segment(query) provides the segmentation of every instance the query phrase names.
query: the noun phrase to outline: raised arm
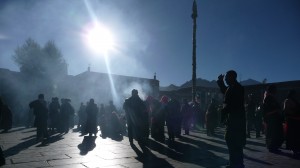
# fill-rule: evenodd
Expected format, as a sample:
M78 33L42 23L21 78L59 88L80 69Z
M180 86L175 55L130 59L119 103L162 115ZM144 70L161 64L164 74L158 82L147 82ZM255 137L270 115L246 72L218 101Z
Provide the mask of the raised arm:
M218 78L217 83L222 93L225 94L227 87L225 86L224 79L224 75L222 74L218 76Z

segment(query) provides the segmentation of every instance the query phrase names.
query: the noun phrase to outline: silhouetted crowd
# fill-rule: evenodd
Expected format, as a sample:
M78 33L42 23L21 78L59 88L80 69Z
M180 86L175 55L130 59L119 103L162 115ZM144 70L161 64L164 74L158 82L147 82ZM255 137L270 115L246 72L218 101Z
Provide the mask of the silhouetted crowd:
M37 141L42 142L48 139L50 134L60 133L61 134L66 134L77 125L76 130L81 132L82 135L96 136L98 132L98 127L100 127L101 133L102 138L111 137L117 137L121 135L124 131L124 126L122 126L122 115L118 114L117 110L112 101L110 101L108 106L104 107L101 103L99 108L92 98L85 104L82 102L77 113L71 103L71 99L62 98L60 101L57 97L52 98L52 100L48 105L44 99L44 94L39 94L38 99L29 103L29 106L34 115L33 127L37 127Z
M101 104L98 106L92 97L87 103L81 103L78 111L75 111L70 99L53 97L50 103L46 102L43 94L39 94L37 99L29 103L30 112L35 117L32 126L36 128L36 141L44 143L52 135L57 133L62 134L67 134L70 129L80 131L82 135L96 136L99 130L102 138L109 138L117 140L122 140L124 135L128 136L129 141L131 145L136 141L141 145L145 145L150 135L156 141L170 145L174 144L175 139L183 137L181 135L190 136L190 129L205 128L208 136L216 136L215 130L218 126L222 127L225 126L226 131L225 138L229 153L229 167L244 167L243 162L243 149L246 143L246 138L251 138L251 131L255 131L256 138L260 138L264 133L266 138L266 146L270 152L279 153L284 140L286 143L286 148L293 151L295 157L299 157L300 147L300 135L298 131L300 128L300 106L296 91L291 89L283 103L283 107L277 100L276 95L277 90L275 85L269 85L265 93L262 101L257 100L257 95L251 94L245 96L243 88L236 80L236 71L228 71L226 75L220 75L218 79L218 84L224 96L223 103L220 103L216 97L213 97L205 110L200 102L200 96L197 95L194 102L189 102L186 98L179 101L176 97L168 96L161 96L160 99L149 96L144 100L139 97L138 90L133 89L130 97L124 100L123 109L118 110L111 100L107 105ZM12 127L12 113L8 106L0 99L1 110L0 117L0 127L3 133L7 133ZM32 115L28 114L29 122ZM1 165L6 160L1 159ZM1 158L4 156L1 149ZM165 133L167 131L167 140Z

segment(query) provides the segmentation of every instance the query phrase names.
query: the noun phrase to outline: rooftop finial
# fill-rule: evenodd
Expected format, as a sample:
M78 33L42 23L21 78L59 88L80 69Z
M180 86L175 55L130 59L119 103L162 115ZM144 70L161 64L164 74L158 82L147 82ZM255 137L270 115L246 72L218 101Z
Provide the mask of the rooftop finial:
M196 0L194 0L193 3L193 9L192 18L197 18L198 12L197 11L197 7Z

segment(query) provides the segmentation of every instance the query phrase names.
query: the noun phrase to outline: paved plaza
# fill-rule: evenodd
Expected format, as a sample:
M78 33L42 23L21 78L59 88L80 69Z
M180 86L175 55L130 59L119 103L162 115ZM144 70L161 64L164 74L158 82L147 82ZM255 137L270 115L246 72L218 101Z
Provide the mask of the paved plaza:
M228 153L225 142L223 138L224 129L220 128L217 129L216 136L210 137L205 134L205 130L193 130L190 135L177 139L174 145L168 145L168 143L163 143L157 142L150 138L145 148L141 149L135 140L133 146L130 146L128 139L125 135L122 139L113 140L109 138L103 139L98 135L95 139L85 138L75 129L64 135L58 134L53 134L46 144L36 143L35 134L35 128L16 127L6 133L0 134L0 144L3 148L6 159L6 165L2 168L14 168L18 167L23 168L43 167L84 168L104 167L121 168L127 167L131 168L148 167L174 167L179 168L210 167L212 168L223 167L228 163ZM281 154L277 154L269 153L265 147L264 142L264 136L261 138L248 138L246 147L244 149L245 157L244 161L247 168L254 167L264 167L281 168L291 167L300 168L300 160L294 159L290 151L283 149Z

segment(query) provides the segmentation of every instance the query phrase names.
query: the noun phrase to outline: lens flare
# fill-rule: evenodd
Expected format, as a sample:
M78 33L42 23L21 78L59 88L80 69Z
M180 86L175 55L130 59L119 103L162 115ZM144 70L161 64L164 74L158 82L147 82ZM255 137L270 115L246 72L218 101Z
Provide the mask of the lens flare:
M103 56L105 58L105 62L110 83L111 87L112 97L113 101L117 103L120 103L119 97L117 94L116 88L111 74L111 70L108 57L109 53L109 51L114 50L115 46L115 43L113 35L110 30L103 25L99 23L97 16L96 16L94 11L89 3L89 1L85 0L85 4L87 9L94 24L90 27L86 28L85 38L87 43L89 47L99 55Z
M109 51L114 49L114 38L110 30L107 28L97 23L96 24L96 25L86 30L85 39L87 43L88 46L94 51L98 53L106 53ZM107 54L102 54L105 55Z

